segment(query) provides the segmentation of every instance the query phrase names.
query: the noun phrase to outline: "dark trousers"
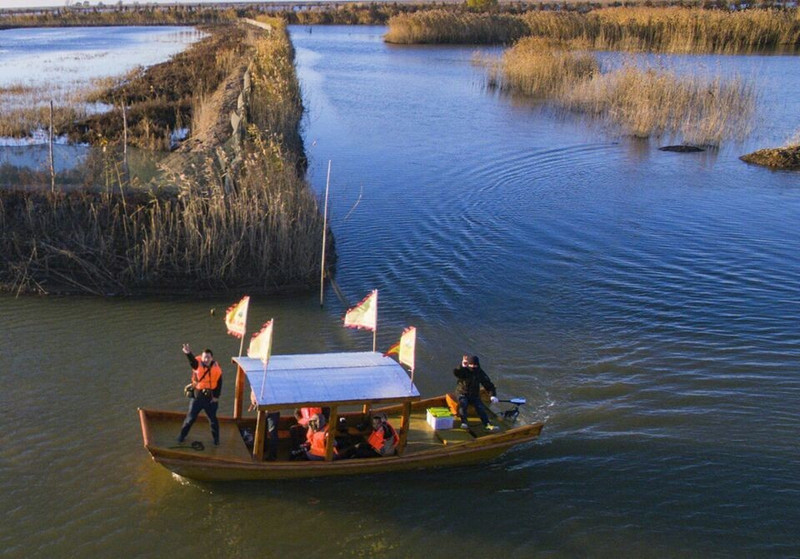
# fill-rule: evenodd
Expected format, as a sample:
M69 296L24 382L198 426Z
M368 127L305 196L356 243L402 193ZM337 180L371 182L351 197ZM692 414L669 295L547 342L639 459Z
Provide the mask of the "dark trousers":
M467 414L468 406L472 404L479 416L484 426L488 424L489 422L485 407L479 396L458 395L458 402L459 403L458 410L462 423L467 424Z
M205 412L209 420L214 443L219 445L219 423L217 417L218 402L212 402L211 398L202 397L190 399L189 408L178 439L179 442L183 442L188 434L190 429L201 411Z

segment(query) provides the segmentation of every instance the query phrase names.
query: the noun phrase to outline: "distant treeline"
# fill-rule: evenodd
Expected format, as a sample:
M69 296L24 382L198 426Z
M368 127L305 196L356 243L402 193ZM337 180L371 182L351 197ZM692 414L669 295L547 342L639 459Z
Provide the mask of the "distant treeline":
M273 32L258 31L255 43L242 54L250 77L241 88L246 125L239 135L202 153L189 154L156 189L131 186L115 150L102 150L100 163L105 180L94 187L61 191L0 189L0 286L12 292L121 294L149 292L219 293L230 290L270 292L307 287L319 279L323 221L314 195L299 171L298 160L303 157L298 131L302 110L299 85L294 71L292 47L280 20L272 20ZM233 82L226 80L219 87L224 91Z
M663 8L630 7L626 8L604 8L587 12L533 11L520 15L508 15L447 10L436 10L395 16L389 22L389 31L384 39L388 42L405 44L422 43L465 43L470 44L511 43L522 37L529 36L569 42L577 48L672 52L700 52L723 53L795 49L800 47L800 13L797 8L777 9L752 9L732 11L676 7Z

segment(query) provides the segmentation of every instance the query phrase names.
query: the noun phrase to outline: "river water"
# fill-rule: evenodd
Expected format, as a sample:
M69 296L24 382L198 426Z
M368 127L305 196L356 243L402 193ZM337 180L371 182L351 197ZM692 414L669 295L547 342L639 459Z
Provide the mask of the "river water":
M450 370L464 350L477 353L503 395L528 398L524 419L547 421L541 439L480 467L349 479L267 483L199 484L181 481L151 462L141 445L136 406L179 409L188 372L179 344L210 345L220 357L237 352L238 342L224 333L221 315L232 300L49 298L0 298L0 355L4 359L0 456L0 547L8 557L161 556L494 557L775 557L800 555L800 490L797 433L800 422L800 175L747 166L736 157L755 148L782 143L798 124L800 78L795 57L703 57L704 63L735 65L762 78L764 114L748 142L712 153L678 154L656 151L657 144L612 137L608 131L484 89L483 70L470 64L473 49L458 47L391 47L380 42L381 28L299 27L292 30L308 116L305 125L310 177L317 191L324 189L327 160L332 160L332 221L339 257L337 279L350 305L375 287L380 293L378 346L388 348L407 324L419 328L417 385L428 396L453 387ZM344 305L329 288L323 310L315 294L289 298L252 298L251 327L275 317L275 353L369 349L372 336L340 328ZM221 408L232 408L232 370L228 367Z

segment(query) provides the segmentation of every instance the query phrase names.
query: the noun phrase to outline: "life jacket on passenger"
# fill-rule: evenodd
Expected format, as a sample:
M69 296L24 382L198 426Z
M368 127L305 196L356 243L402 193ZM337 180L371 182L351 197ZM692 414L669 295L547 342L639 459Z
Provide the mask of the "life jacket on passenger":
M221 368L216 361L212 361L211 365L206 367L199 358L196 360L197 366L193 371L192 379L195 391L214 390L218 387L222 372Z
M309 445L308 452L312 455L324 458L326 454L327 426L321 430L317 431L309 429L307 433L307 441ZM334 455L337 451L334 447Z
M391 438L391 448L390 453L394 450L399 442L399 436L393 427L388 422L383 422L380 428L376 429L372 432L367 440L368 444L380 455L387 440Z
M299 408L300 416L297 421L301 426L307 427L309 419L315 414L321 417L323 416L323 411L321 407L302 407L304 408Z

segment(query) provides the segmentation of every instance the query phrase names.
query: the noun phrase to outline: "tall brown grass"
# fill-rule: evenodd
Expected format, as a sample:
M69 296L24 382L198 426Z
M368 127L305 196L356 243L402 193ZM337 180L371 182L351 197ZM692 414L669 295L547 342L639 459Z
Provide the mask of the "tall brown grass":
M679 75L674 72L626 65L617 70L602 73L592 55L571 50L563 44L549 42L535 38L525 38L507 51L498 69L493 70L490 81L504 89L547 100L558 107L611 122L625 134L638 137L665 136L692 144L716 146L726 140L743 138L750 131L756 104L756 92L753 84L740 78L724 80L720 77L693 74Z
M728 53L793 49L800 47L800 11L796 9L754 9L731 11L676 7L661 8L647 7L617 7L592 10L588 12L540 10L519 15L484 13L464 13L452 10L434 10L398 15L389 19L389 30L384 40L393 43L469 43L473 44L508 43L525 35L563 41L575 41L576 46L593 49L671 52L695 52Z
M388 43L406 44L429 43L483 44L510 43L527 34L526 24L516 16L505 14L462 12L439 9L396 15L389 20L389 30L383 38Z
M735 11L709 10L690 8L615 7L595 10L584 15L575 13L530 12L521 16L530 30L530 35L577 41L591 49L670 52L683 53L695 52L726 53L773 50L800 47L800 20L797 9L784 10L774 9L755 9Z
M244 289L271 292L279 289L304 287L318 279L323 222L315 198L297 170L297 159L302 156L281 141L300 122L294 95L276 94L274 84L263 78L252 82L252 103L269 105L270 118L256 117L247 130L239 166L220 165L231 153L228 145L220 146L173 174L172 180L157 189L130 189L111 150L104 153L105 183L95 188L52 193L3 190L0 195L0 283L16 291L80 291L99 294L161 291L193 293ZM279 92L295 90L296 83L285 31L278 30L260 39L253 66L280 83Z

